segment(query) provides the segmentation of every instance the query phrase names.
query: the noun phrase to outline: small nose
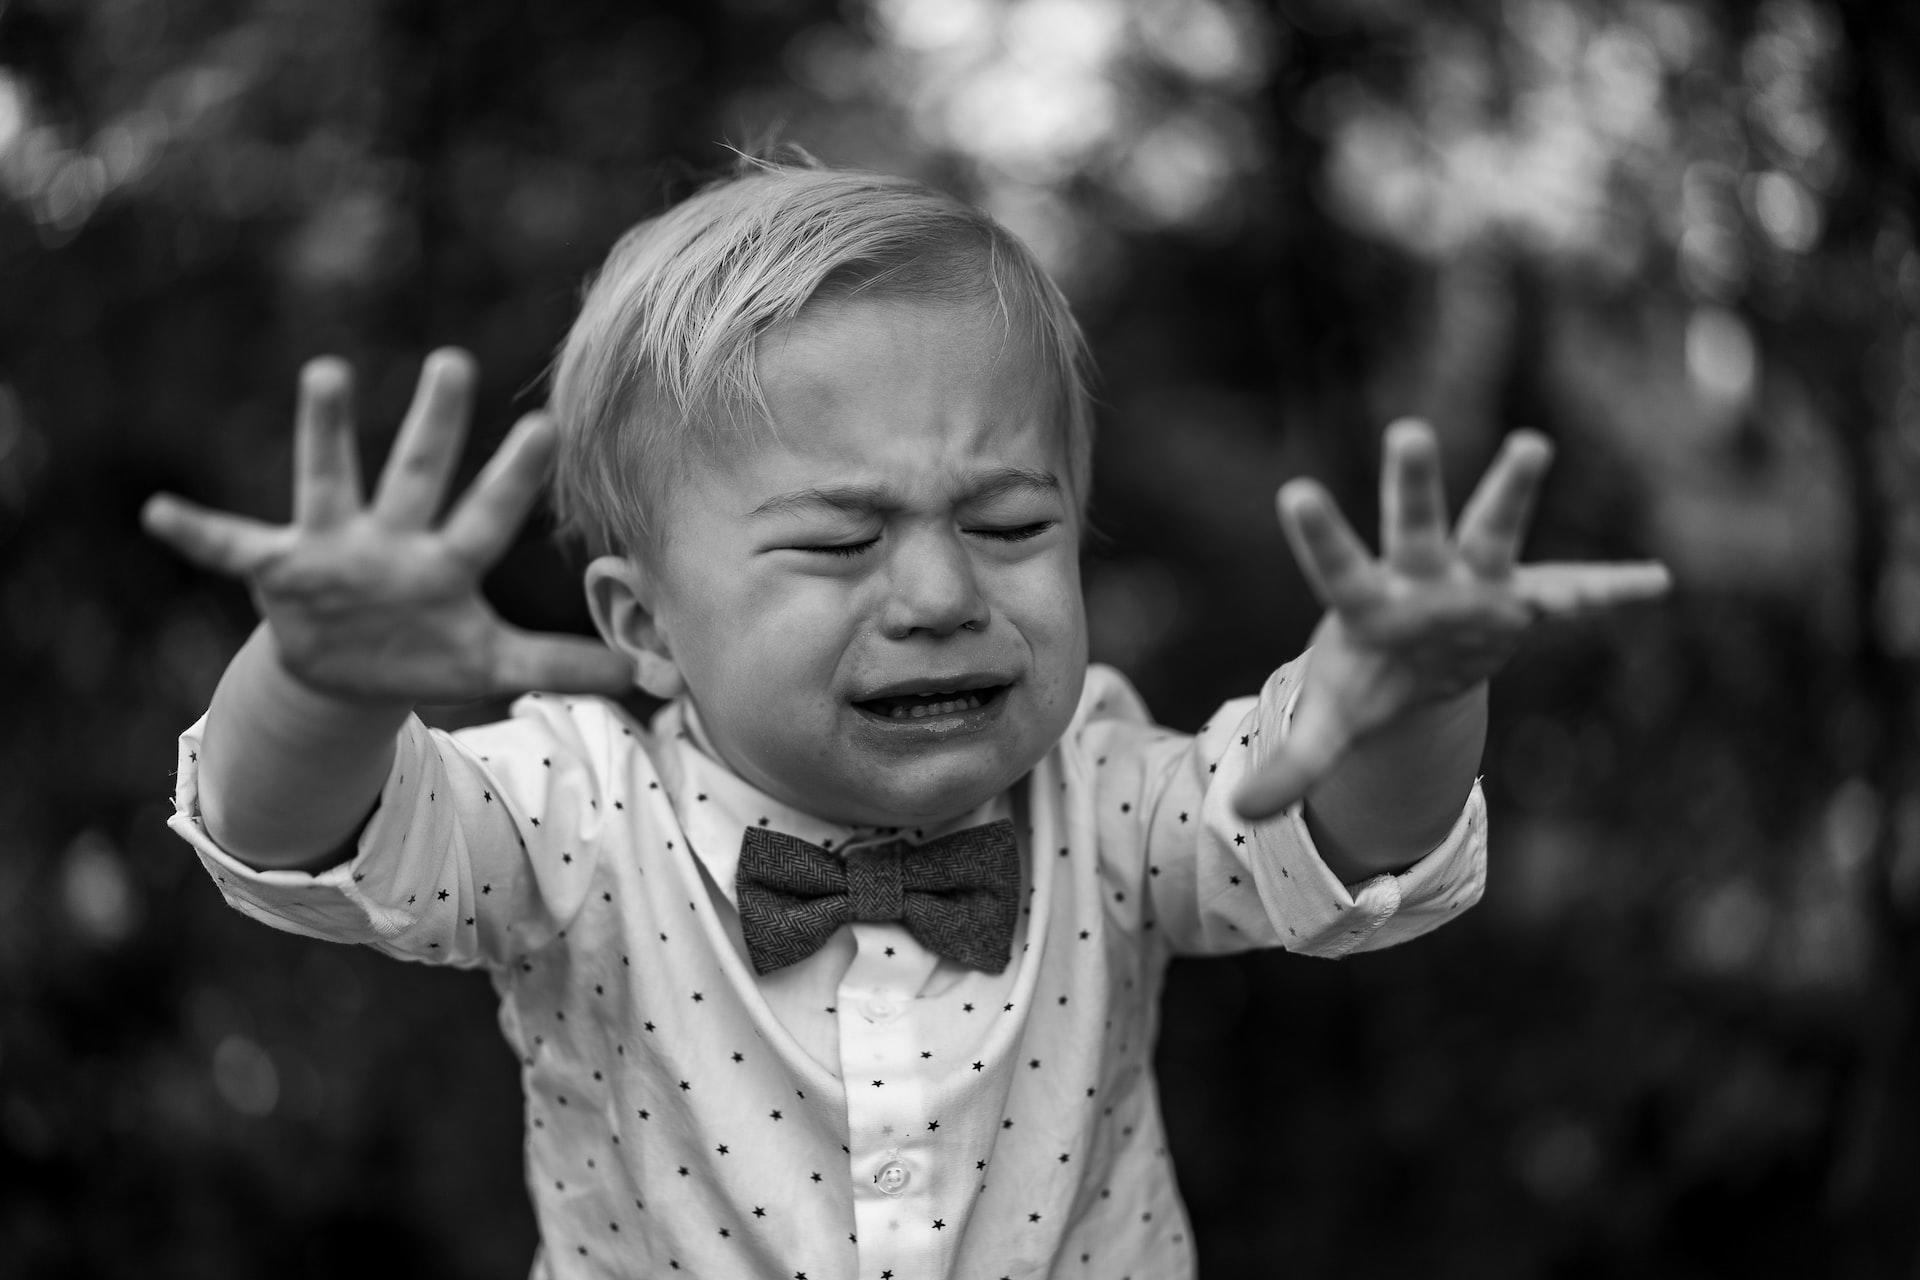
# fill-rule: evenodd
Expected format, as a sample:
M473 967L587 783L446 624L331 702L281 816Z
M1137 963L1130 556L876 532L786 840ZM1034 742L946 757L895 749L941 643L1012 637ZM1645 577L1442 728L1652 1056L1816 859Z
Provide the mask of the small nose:
M957 534L926 532L902 538L889 562L883 626L889 638L904 639L917 635L943 637L964 629L983 630L991 615L970 555Z

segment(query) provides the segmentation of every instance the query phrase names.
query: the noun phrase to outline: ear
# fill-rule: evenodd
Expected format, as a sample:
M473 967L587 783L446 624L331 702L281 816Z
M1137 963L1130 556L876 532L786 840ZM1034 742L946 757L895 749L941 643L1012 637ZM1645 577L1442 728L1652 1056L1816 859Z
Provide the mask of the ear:
M606 555L594 559L585 570L585 588L591 616L602 638L610 647L634 661L634 684L656 697L669 700L685 690L685 682L654 610L655 587L646 569L629 557Z

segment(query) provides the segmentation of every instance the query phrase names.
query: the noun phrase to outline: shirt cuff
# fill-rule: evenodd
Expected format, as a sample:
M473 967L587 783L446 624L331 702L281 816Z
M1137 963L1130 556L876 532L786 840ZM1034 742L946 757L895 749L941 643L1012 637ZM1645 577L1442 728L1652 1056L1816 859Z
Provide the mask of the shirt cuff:
M253 868L221 847L208 833L200 809L198 767L205 716L181 733L171 829L191 846L229 905L246 916L286 932L330 941L377 942L398 936L414 923L415 913L379 906L360 891L371 842L361 838L351 858L317 872ZM395 768L389 772L388 788L396 775L404 775L404 761L420 748L415 739L427 731L412 719L397 739ZM373 825L386 798L384 793L368 826Z
M1315 953L1335 958L1357 951L1392 946L1430 931L1477 902L1484 888L1486 829L1484 797L1477 779L1449 835L1425 856L1402 872L1377 875L1349 889L1352 905L1322 933Z
M1377 875L1351 885L1340 880L1325 863L1304 820L1304 803L1298 802L1276 817L1253 825L1251 844L1236 850L1250 872L1276 941L1289 949L1330 958L1396 944L1428 932L1478 900L1484 888L1486 825L1484 797L1476 780L1448 836L1413 865L1397 873ZM1265 732L1283 740L1289 730L1303 682L1274 678L1263 690L1244 730L1250 739ZM1245 772L1234 770L1240 776L1220 779L1222 792L1230 795ZM1258 751L1241 756L1245 768L1258 763Z

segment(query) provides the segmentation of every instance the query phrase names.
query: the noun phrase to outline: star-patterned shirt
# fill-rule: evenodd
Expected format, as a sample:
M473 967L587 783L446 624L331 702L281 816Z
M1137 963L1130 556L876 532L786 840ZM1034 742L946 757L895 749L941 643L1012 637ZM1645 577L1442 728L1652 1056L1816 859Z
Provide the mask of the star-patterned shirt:
M1298 665L1278 671L1259 696L1227 703L1196 737L1156 727L1122 676L1095 665L1067 734L1020 785L954 826L1010 817L1022 839L1024 904L1004 973L968 970L921 948L899 924L849 924L809 959L756 979L740 937L732 879L745 827L762 823L833 849L891 834L836 826L769 800L707 754L691 707L672 703L644 727L602 699L528 695L505 721L449 734L408 723L381 797L350 861L319 873L252 870L212 844L198 815L198 724L183 735L174 827L193 844L233 907L288 932L370 945L405 959L488 968L501 998L500 1026L522 1064L528 1178L542 1241L533 1276L907 1280L1084 1275L1162 1280L1192 1275L1194 1250L1164 1140L1151 1066L1160 986L1169 957L1276 945L1327 957L1411 939L1475 902L1483 884L1486 821L1477 786L1447 840L1409 870L1348 888L1320 861L1297 811L1257 825L1236 818L1226 797L1284 726Z

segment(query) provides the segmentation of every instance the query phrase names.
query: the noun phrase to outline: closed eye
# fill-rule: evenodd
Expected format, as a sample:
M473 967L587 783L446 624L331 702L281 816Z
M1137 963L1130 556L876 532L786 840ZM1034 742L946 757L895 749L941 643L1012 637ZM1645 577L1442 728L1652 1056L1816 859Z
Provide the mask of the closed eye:
M839 544L807 545L797 546L792 549L808 553L843 558L850 558L859 556L878 542L877 537L853 543Z
M1013 543L1021 542L1035 538L1054 528L1058 522L1053 520L1046 520L1008 528L978 528L967 530L975 535L997 541Z

